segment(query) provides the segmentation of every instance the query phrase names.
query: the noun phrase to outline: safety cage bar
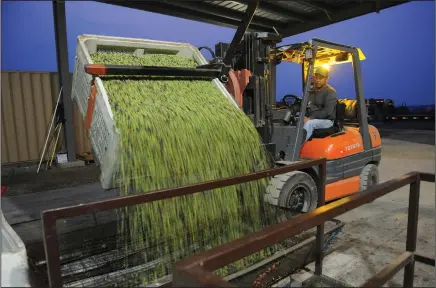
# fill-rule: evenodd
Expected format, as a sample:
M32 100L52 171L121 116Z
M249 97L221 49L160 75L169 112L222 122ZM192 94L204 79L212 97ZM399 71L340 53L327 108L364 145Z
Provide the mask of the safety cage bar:
M377 185L361 193L346 197L318 208L314 210L278 224L272 225L260 231L182 260L176 263L173 271L173 287L235 287L235 286L212 273L216 270L267 247L317 226L315 275L322 276L323 252L322 250L324 223L329 220L342 214L372 201L404 186L410 185L408 212L406 251L397 258L391 264L387 265L376 275L365 283L362 287L380 287L388 281L400 270L405 268L403 287L413 287L415 261L430 265L435 267L435 260L415 253L417 242L417 231L419 207L420 181L435 182L435 174L412 172Z
M325 193L326 165L326 158L302 161L293 164L252 173L191 185L145 193L141 193L129 196L121 196L93 202L53 209L46 210L42 212L43 232L43 239L46 259L48 278L50 287L62 287L62 281L59 242L56 221L62 219L79 216L141 204L150 203L155 201L177 197L229 186L245 183L294 171L302 170L313 167L318 167L319 175L318 207L324 205ZM324 232L323 225L319 225L323 227L317 229L317 235ZM321 247L322 243L317 243L317 247Z

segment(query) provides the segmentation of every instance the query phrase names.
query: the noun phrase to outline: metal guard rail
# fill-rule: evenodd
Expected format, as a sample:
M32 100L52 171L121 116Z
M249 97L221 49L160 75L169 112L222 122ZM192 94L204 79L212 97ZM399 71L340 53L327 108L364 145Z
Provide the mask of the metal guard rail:
M186 186L145 193L140 193L135 195L129 196L116 197L99 201L71 206L47 210L43 211L41 216L43 224L43 239L46 258L48 277L50 287L62 287L61 269L59 243L56 224L56 220L90 214L97 212L106 211L166 199L202 192L218 188L245 183L294 171L301 170L317 166L319 171L318 176L318 184L319 188L318 195L318 207L324 205L325 193L326 161L325 157L320 159L310 160L298 162L294 164L239 176L232 177ZM320 224L317 230L317 239L323 239L324 228L324 224ZM317 254L316 259L317 263L321 261L321 254ZM322 243L317 243L317 247L322 250Z
M366 282L362 287L380 287L393 277L398 271L404 268L404 287L413 287L415 261L421 262L425 264L435 266L435 260L415 253L416 249L419 206L420 186L420 181L435 182L435 174L412 172L398 178L376 185L365 191L333 202L290 220L270 226L260 231L215 248L195 255L177 262L173 270L173 287L236 287L211 272L214 271L242 258L254 253L266 247L274 244L317 226L322 231L324 222L353 209L370 202L404 186L410 185L407 230L406 251L402 254L392 263L386 266L375 276ZM322 275L322 262L323 254L321 245L323 238L323 233L317 233L315 275Z

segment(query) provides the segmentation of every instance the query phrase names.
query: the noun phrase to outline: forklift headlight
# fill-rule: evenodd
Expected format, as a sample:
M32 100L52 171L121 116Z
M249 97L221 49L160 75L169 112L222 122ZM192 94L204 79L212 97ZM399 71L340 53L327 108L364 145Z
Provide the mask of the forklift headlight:
M330 71L331 66L328 64L322 64L322 67L327 70Z

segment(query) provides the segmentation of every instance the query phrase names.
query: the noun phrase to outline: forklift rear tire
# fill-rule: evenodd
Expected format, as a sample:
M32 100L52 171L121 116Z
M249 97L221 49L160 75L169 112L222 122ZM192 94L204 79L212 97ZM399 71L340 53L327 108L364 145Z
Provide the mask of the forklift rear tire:
M367 164L363 169L360 175L360 192L364 191L379 183L379 173L377 165L373 164Z
M311 211L317 208L318 195L316 182L314 180L309 174L301 171L295 171L281 175L277 175L281 178L281 180L285 182L280 192L279 201L278 203L280 207L284 207L288 208L281 213L286 219L283 219L284 217L278 217L282 220L291 219L300 214Z

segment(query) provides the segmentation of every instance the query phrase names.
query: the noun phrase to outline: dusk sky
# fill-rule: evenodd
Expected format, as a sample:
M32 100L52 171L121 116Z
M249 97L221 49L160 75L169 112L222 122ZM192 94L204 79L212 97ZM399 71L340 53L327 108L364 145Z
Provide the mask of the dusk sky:
M435 104L435 24L434 20L435 6L434 1L416 1L382 11L378 14L374 13L284 39L283 44L306 41L314 37L358 47L362 49L367 58L362 64L365 98L392 98L398 105L404 102L409 105ZM170 41L187 42L197 46L208 46L213 49L216 42L230 42L235 30L198 22L99 3L84 1L70 1L66 3L70 71L73 69L77 36L81 34L97 34L113 36L141 38ZM52 8L51 1L2 1L1 25L2 41L2 70L46 71L57 72ZM287 93L301 95L301 69L296 64L284 63L279 66L277 84L277 100ZM337 90L339 98L355 98L354 83L351 64L345 64L333 68L330 82ZM204 55L208 57L207 50Z

